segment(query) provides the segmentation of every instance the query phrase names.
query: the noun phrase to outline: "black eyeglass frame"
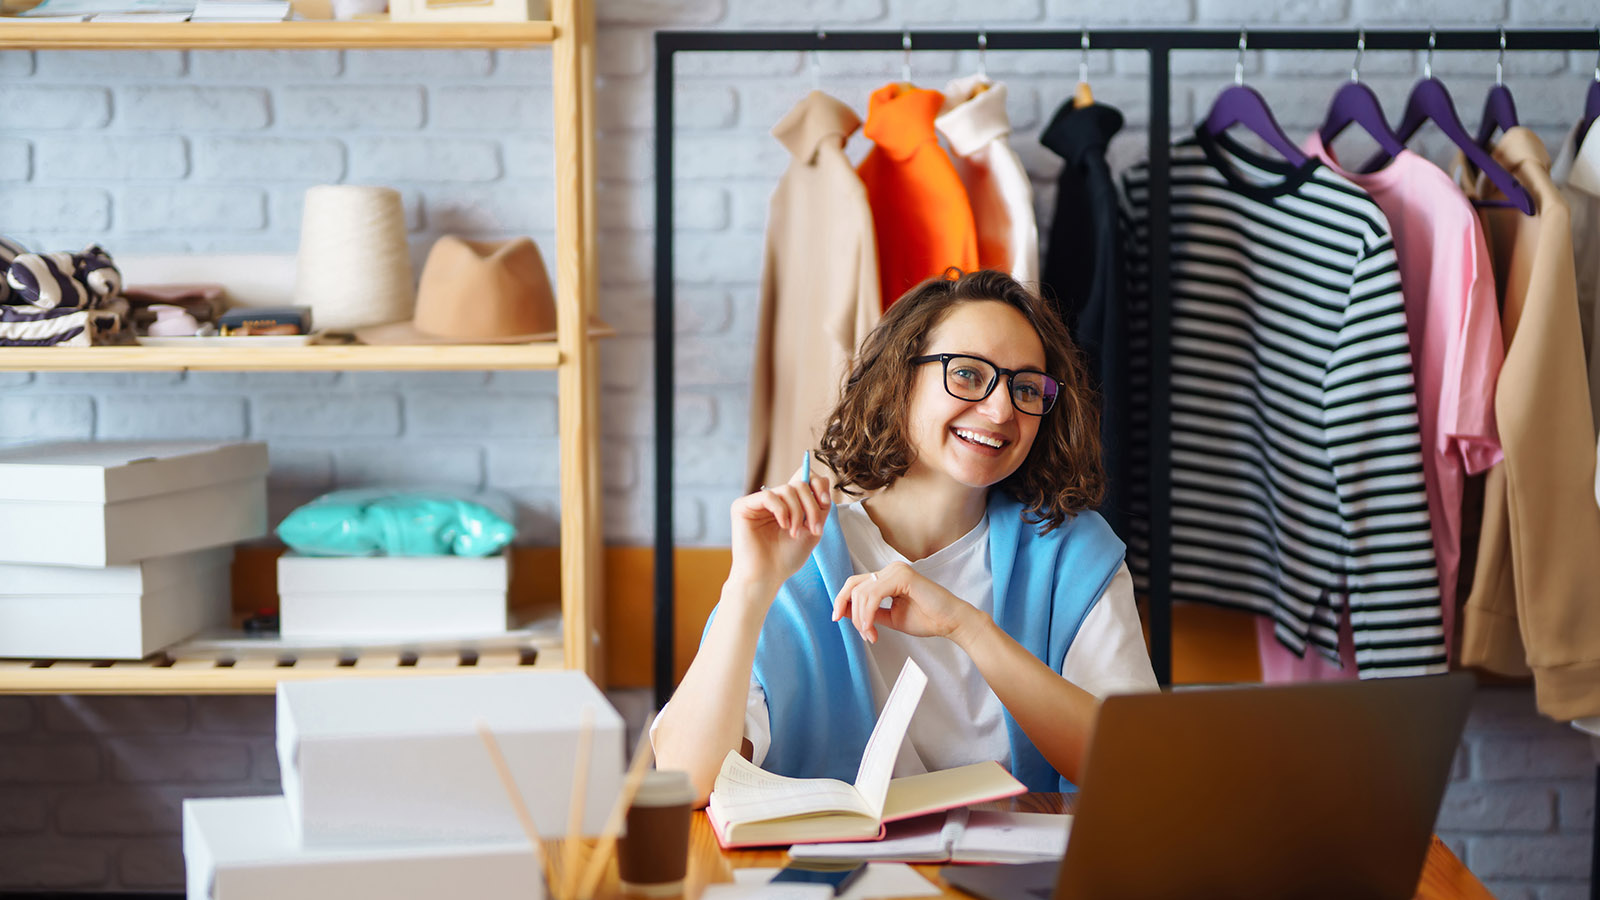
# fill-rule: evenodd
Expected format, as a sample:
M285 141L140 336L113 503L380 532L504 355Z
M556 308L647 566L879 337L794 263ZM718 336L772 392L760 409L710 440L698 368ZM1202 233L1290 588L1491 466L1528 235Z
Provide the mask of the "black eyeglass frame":
M1002 367L983 357L968 353L941 353L914 357L909 360L914 365L923 365L936 361L942 364L943 385L950 396L968 402L981 402L991 394L1003 375L1008 385L1007 395L1015 411L1022 414L1041 418L1053 409L1060 392L1060 380L1038 369L1010 369ZM958 358L973 359L988 365L995 371L995 375L979 397L974 398L962 397L950 389L948 377L948 368L950 360ZM1013 376L1017 374L1039 374L1057 385L1056 394L1046 395L1047 404L1042 412L1034 413L1023 409L1015 399Z

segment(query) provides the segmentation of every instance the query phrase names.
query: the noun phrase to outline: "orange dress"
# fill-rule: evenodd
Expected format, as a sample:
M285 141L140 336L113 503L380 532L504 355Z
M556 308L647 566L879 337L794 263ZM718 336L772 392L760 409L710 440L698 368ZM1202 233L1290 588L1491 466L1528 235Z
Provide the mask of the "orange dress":
M863 132L875 145L858 168L873 215L884 309L914 285L955 265L967 272L978 268L976 226L967 193L952 162L938 141L934 122L944 100L940 92L894 83L875 91L870 98L868 115Z

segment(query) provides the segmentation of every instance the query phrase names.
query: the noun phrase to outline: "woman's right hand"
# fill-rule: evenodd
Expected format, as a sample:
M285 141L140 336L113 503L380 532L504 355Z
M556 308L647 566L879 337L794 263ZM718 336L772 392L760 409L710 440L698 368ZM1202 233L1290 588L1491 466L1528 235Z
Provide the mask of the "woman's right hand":
M795 479L782 485L768 487L735 500L730 511L732 527L732 564L728 581L759 588L759 594L772 597L782 583L799 570L819 541L831 500L829 479L816 473L807 484L797 473Z

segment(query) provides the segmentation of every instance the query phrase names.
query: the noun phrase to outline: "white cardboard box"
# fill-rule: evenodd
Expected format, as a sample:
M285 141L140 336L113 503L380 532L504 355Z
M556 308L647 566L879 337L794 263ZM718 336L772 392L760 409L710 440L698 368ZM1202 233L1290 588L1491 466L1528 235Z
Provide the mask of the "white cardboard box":
M434 900L451 897L470 897L476 900L542 900L545 894L538 857L524 838L513 842L430 847L303 848L293 839L287 802L282 796L184 800L183 806L183 846L188 900L351 900L355 898L383 898L387 900Z
M599 834L620 790L623 767L623 721L617 712L583 672L536 671L423 677L280 682L277 691L277 743L282 785L296 834L306 846L515 841L522 831L476 727L481 720L493 731L542 838L566 835L582 709L593 709L593 728L583 820L584 835Z
M222 547L150 559L138 563L100 568L0 564L0 657L76 659L139 659L202 631L228 625L230 610L230 575L233 547Z
M369 639L382 638L396 639L485 636L507 631L508 556L503 555L481 558L450 556L414 557L315 557L286 554L278 559L278 586L280 602L280 635L285 638Z
M267 533L266 493L267 449L263 443L63 442L27 445L0 449L0 562L98 567L124 564L257 538Z

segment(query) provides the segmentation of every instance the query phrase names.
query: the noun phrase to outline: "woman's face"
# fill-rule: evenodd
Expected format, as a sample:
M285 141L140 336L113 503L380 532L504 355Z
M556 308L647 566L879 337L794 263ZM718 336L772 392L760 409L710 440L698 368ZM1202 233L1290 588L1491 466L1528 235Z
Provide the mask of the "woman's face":
M1009 393L1009 378L1001 374L989 396L977 402L959 399L946 391L944 367L937 360L919 366L914 379L908 417L908 435L915 457L908 475L942 475L968 487L988 487L1005 479L1023 464L1038 433L1041 418L1017 412ZM1044 370L1045 358L1043 343L1025 316L1015 308L997 301L976 301L959 304L929 333L926 345L919 355L949 353L982 357L1000 368Z

